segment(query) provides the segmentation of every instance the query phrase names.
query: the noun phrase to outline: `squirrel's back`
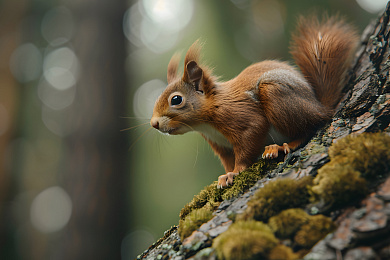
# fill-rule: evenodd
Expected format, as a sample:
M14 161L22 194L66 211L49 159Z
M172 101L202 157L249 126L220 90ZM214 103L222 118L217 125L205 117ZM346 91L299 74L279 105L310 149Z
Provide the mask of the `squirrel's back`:
M301 17L299 20L296 34L293 35L293 42L291 48L291 53L306 79L313 87L315 91L317 99L327 108L332 109L336 106L340 98L343 85L344 85L347 71L353 58L354 52L358 42L358 38L354 28L338 17L327 18L321 23L315 17L307 18Z

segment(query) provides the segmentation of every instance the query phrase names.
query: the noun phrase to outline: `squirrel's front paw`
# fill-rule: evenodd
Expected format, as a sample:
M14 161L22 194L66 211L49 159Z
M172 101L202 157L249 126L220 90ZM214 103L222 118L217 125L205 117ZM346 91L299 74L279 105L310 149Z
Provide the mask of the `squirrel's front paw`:
M273 159L278 157L278 153L279 151L283 151L286 154L290 153L290 149L288 144L284 142L283 146L280 146L276 144L270 145L265 147L265 150L262 156L263 159Z
M233 182L234 176L238 175L238 173L230 172L223 175L220 175L218 178L218 183L217 187L219 188L223 188L233 184Z

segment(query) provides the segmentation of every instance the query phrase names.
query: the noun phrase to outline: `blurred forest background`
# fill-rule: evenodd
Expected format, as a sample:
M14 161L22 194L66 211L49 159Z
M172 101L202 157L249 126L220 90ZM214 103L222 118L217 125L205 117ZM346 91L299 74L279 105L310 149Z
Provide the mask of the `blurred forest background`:
M163 136L150 128L149 121L155 100L166 85L166 66L172 54L178 50L184 51L199 37L205 42L203 54L205 62L215 68L215 74L226 80L235 76L245 67L258 60L271 59L291 60L288 50L289 40L298 14L307 14L313 11L342 14L361 31L386 5L386 0L304 0L300 1L266 0L253 1L245 0L132 0L0 0L0 259L132 259L143 251L173 225L178 224L179 210L205 186L216 180L223 170L205 141L195 133L177 137Z

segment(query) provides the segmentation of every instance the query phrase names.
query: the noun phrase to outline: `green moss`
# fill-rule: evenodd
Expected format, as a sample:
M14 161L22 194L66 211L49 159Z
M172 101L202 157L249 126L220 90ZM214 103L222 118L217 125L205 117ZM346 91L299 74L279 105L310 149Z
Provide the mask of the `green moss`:
M217 182L207 186L197 195L195 195L192 201L184 206L180 213L180 219L184 219L192 210L201 208L205 206L210 208L216 209L223 200L233 198L246 191L256 183L259 178L263 177L266 172L277 164L273 161L265 160L261 159L256 163L252 166L235 177L233 185L222 189L217 189Z
M366 180L360 177L360 173L349 166L345 166L341 165L336 162L330 162L322 167L318 172L318 174L313 181L314 185L311 190L313 195L312 200L315 201L319 201L324 204L326 208L333 209L344 205L354 200L358 200L364 197L367 193L367 184Z
M233 259L258 259L267 258L269 253L278 243L278 241L272 233L271 229L266 224L251 220L253 221L240 221L231 225L228 230L216 238L213 242L213 246L216 250L218 259L224 259L228 260Z
M319 154L317 153L322 153L326 152L326 147L324 145L313 142L310 142L305 149L301 153L301 158L304 158L308 156L308 155Z
M195 209L199 209L203 207L207 204L208 209L209 208L213 208L213 209L217 208L219 204L222 200L222 196L223 190L217 188L217 181L212 184L207 186L197 195L195 195L192 201L184 206L180 213L180 219L184 219L189 213Z
M283 239L292 238L302 225L306 224L309 220L310 216L303 210L298 208L294 208L292 209L288 209L283 211L277 215L270 218L268 224L277 237Z
M343 166L349 165L348 166L361 173L362 177L369 179L375 178L378 174L382 174L389 170L390 166L390 136L383 133L365 133L357 136L351 135L339 140L329 148L329 155L332 160L337 160L337 163Z
M192 232L196 230L204 223L208 221L213 217L212 213L213 211L205 207L200 209L196 209L189 213L185 218L180 220L179 224L178 233L182 240L183 240L187 237L192 234Z
M317 242L324 238L327 234L331 232L335 229L335 225L331 219L323 215L316 215L311 217L308 223L303 225L299 231L295 234L294 241L298 246L308 249L312 248Z
M248 207L242 215L237 216L238 219L253 219L266 222L271 217L286 209L291 208L303 207L309 203L309 196L308 189L312 184L312 177L308 176L298 180L294 179L278 179L270 182L256 192L251 200L247 203Z
M295 254L291 248L286 246L282 244L279 244L270 251L268 258L270 260L289 260L300 259L300 257L296 254Z
M383 133L365 133L360 135L351 135L337 141L329 149L330 162L326 164L318 170L318 174L314 180L314 185L311 190L312 198L312 202L318 201L324 204L326 209L331 210L360 199L367 195L368 191L367 185L373 180L377 181L380 180L381 174L388 172L390 167L390 136Z
M234 178L234 181L232 186L225 188L222 195L222 199L225 200L233 198L246 191L256 183L260 178L265 176L264 175L270 168L275 166L277 164L272 161L268 161L261 159L251 167L242 172Z

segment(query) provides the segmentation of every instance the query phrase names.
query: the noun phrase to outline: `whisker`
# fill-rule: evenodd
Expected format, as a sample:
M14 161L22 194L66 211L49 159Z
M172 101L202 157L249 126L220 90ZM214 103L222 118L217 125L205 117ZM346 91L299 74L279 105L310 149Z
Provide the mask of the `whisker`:
M198 158L199 152L199 143L197 142L196 156L195 159L194 163L193 168L195 168ZM181 122L179 122L179 123L184 125L188 127L195 132L195 129L189 125L185 123Z
M185 123L181 122L179 122L179 123L184 125L188 127L193 131L195 131L195 129L189 125Z
M162 155L160 141L163 136L164 135L157 134L159 135L154 135L157 136L157 141L158 155L160 159L162 158L161 153ZM164 137L163 139L165 139Z
M140 127L141 126L149 124L149 122L147 122L142 124L141 124L127 128L119 130L122 131L120 132L129 130Z
M196 118L191 118L192 121L204 122L209 123L213 123L217 124L218 123L213 120L211 120ZM182 113L175 116L173 116L170 118L174 120L178 117L186 117L187 114L189 114L189 112L184 112L186 113Z
M130 151L137 142L144 136L152 129L154 128L152 127L150 127L142 133L133 143L129 148L128 150Z
M198 161L199 149L199 143L197 140L197 146L196 155L193 167L194 169L196 167L197 159Z
M150 118L144 117L133 117L123 116L119 116L119 118L126 119L133 119L146 120L150 120Z

